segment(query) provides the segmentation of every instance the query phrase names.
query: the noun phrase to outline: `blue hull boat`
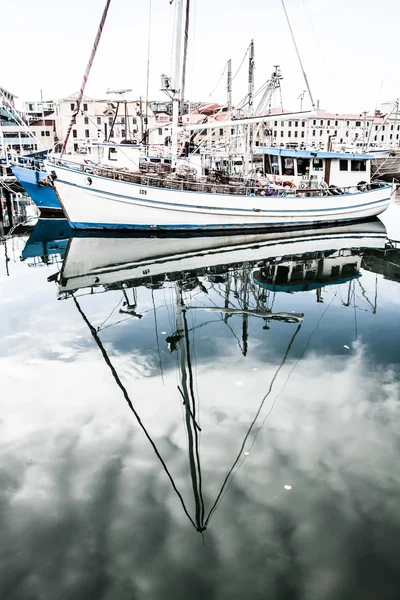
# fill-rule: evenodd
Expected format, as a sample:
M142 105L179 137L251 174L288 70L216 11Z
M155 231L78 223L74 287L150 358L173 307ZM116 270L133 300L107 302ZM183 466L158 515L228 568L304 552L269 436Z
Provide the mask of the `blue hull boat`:
M53 213L58 213L62 214L62 208L53 188L44 183L40 185L39 181L44 181L47 176L45 169L35 169L20 165L16 165L12 167L12 169L14 175L26 192L42 212Z

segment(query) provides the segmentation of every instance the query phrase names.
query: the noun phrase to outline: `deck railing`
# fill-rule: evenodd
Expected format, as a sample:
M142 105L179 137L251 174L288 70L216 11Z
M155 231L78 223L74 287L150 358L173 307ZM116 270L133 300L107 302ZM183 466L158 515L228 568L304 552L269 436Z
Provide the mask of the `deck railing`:
M90 163L80 164L65 160L51 159L50 163L70 169L84 171L88 176L93 175L131 183L139 185L182 191L186 191L244 196L271 197L314 197L356 194L378 189L388 186L387 182L375 181L369 183L361 182L357 185L342 187L323 185L316 187L299 188L294 185L282 185L257 180L250 178L244 178L238 177L225 182L214 181L206 177L200 179L175 173L169 173L161 177L157 174L145 173Z

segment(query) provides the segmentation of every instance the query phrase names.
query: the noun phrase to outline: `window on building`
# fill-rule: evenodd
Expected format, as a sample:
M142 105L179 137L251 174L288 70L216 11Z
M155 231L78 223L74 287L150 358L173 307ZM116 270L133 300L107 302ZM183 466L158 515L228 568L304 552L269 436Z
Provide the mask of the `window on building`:
M321 128L320 132L320 136L324 135L323 134L323 130Z
M368 128L370 124L370 123L367 121L366 124Z
M49 137L50 136L50 132L48 131L46 131L45 134L46 137Z
M356 127L360 127L361 125L361 121L356 121L355 124Z
M340 160L339 161L339 167L340 171L348 171L348 160L346 159L342 159Z
M366 160L352 160L351 163L351 171L356 172L362 171L366 171Z
M124 129L122 130L121 131L121 137L125 138L126 136L126 130Z
M125 125L125 117L121 117L121 124L124 125Z
M234 128L231 128L231 135L234 135Z
M74 111L75 109L75 103L71 103L70 106L71 111Z
M399 134L396 134L396 140L400 139L399 138Z
M298 138L296 137L298 137L298 132L296 129L294 132L294 137Z
M337 133L338 133L336 129L334 132L335 137L336 135L337 137Z
M282 131L280 133L282 139L284 136L284 132Z
M137 120L136 117L133 117L132 120L133 125L136 125L137 124Z
M335 127L339 126L338 125L338 120L335 120Z
M87 128L85 131L85 137L88 138L90 137L90 132Z
M114 121L114 117L109 117L109 124L110 128L112 126Z
M302 121L301 124L302 127L305 127L306 126L306 122L304 121Z
M397 125L397 131L400 131L400 125Z
M72 132L73 134L73 138L77 138L77 130L75 129L74 128Z
M284 121L281 121L281 125L283 128L284 124Z
M383 131L385 131L385 125L383 125L382 130Z
M390 140L394 139L393 138L393 134L390 134Z
M384 139L384 135L381 136L381 140L383 143Z
M78 144L76 143L75 142L73 146L74 152L77 152L78 150Z
M305 136L305 132L303 131L301 131L301 137L304 138Z
M377 141L377 137L375 134L374 139L375 143Z
M288 133L288 137L291 137L291 132L289 129Z
M307 174L308 172L309 174L310 164L310 160L308 159L297 158L297 173L302 176Z
M294 124L295 127L298 127L299 123L298 121L295 121Z
M97 117L97 124L100 125L101 123L101 117Z
M84 124L87 124L85 125L89 124L89 119L90 118L86 117L84 119Z
M274 126L277 127L278 126L278 122L276 121L274 121Z
M291 127L292 125L292 121L289 121L288 123L288 127Z
M394 125L391 125L391 131L395 130L394 129Z
M112 161L117 161L117 149L115 148L109 148L108 157L109 160Z
M350 125L350 121L347 121L346 124L348 128Z
M294 159L290 157L284 157L282 160L282 171L283 175L290 176L294 176Z
M312 136L315 136L316 135L316 131L314 129L312 132Z
M85 103L84 102L83 107L84 112L87 112L88 110L88 105L89 104Z
M330 126L330 120L327 120L327 126Z
M330 135L330 131L328 129L327 131L327 135L329 136Z
M274 138L278 137L277 136L277 132L278 131L274 130Z
M220 128L219 131L219 135L222 136L223 136L223 132L224 134L223 129L224 128Z
M378 131L378 125L375 125L375 131Z
M320 126L323 126L324 123L323 120L320 120Z
M42 129L41 134L41 136L44 137L45 135L45 133Z
M158 128L158 134L161 135L163 134L163 132L162 128Z
M313 120L313 124L315 127L316 123L316 120Z

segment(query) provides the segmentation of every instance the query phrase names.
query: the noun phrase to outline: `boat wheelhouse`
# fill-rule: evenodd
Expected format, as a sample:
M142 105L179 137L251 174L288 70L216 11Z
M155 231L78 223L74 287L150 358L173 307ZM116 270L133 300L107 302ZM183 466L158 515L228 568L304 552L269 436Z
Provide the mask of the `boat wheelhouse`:
M370 182L371 176L371 161L373 157L371 154L343 153L320 151L311 149L303 150L270 147L272 148L257 147L254 151L255 155L261 155L263 159L262 167L265 176L280 184L287 182L294 183L298 188L305 187L313 188L322 187L339 188L353 186L364 186Z

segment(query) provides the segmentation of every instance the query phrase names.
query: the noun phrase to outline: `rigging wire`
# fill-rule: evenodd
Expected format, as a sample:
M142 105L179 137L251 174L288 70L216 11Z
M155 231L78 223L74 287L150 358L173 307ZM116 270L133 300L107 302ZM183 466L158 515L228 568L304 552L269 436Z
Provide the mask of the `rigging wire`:
M317 45L324 63L324 65L328 74L329 74L329 70L321 47L317 36L311 20L304 0L302 0L303 7L307 16L308 21L314 36Z
M149 140L148 117L149 92L150 65L151 40L151 33L152 11L152 0L149 0L149 6L148 29L148 37L147 60L147 64L146 87L146 111L145 115L146 127L146 147L148 151L149 145Z
M210 98L218 87L226 71L228 65L228 61L227 61L222 72L220 77L217 83L213 89L207 97Z

